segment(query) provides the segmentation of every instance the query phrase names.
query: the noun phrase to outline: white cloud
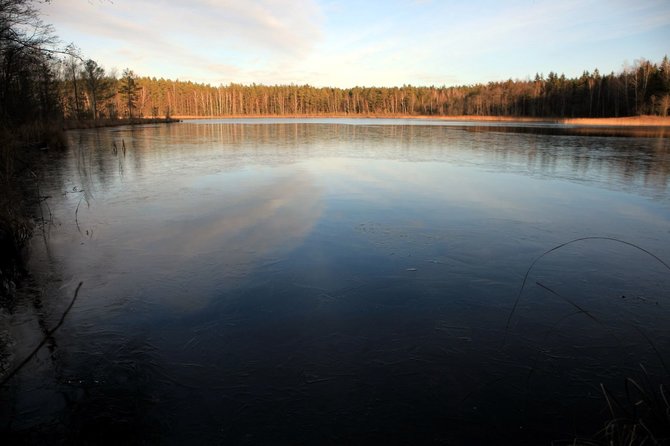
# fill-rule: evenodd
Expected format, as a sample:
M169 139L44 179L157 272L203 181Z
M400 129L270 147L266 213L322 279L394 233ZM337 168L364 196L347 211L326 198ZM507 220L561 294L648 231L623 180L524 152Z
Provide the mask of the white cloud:
M647 36L654 29L670 38L670 3L665 0L564 0L514 0L503 2L484 0L476 2L403 0L387 1L314 0L198 0L182 3L168 1L126 0L104 1L60 0L44 5L45 21L53 23L64 41L77 43L87 57L93 57L105 66L130 67L140 74L185 79L210 83L308 83L318 86L385 86L406 84L451 85L530 76L537 72L564 71L568 74L598 66L604 71L618 68L625 59L658 57L661 45Z
M197 0L184 3L142 0L138 1L92 2L77 0L63 0L42 5L45 21L54 24L57 32L66 42L73 41L82 48L85 56L100 60L104 65L131 66L140 74L173 76L182 71L186 77L202 77L212 66L237 68L233 72L246 68L252 58L267 61L299 58L311 51L320 38L320 25L322 18L319 8L312 0L261 0L240 2L232 0L219 1ZM220 75L214 71L205 76L214 83ZM155 66L171 67L168 73L158 73Z

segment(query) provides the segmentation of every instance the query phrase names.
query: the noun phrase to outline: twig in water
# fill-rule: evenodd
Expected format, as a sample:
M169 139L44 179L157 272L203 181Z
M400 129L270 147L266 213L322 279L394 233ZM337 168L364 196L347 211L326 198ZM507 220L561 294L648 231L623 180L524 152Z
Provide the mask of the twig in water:
M82 195L79 201L75 211L75 222L79 233L81 234L81 230L78 221L78 213L79 207L81 203L85 196L83 195Z
M47 341L60 327L64 322L67 315L72 308L78 296L80 289L84 282L79 282L71 302L62 315L58 323L52 329L48 331L43 339L40 343L19 365L0 382L0 387L4 386L7 382L21 370L36 354Z
M44 196L44 198L43 200L46 206L49 213L49 223L52 224L53 224L53 214L50 208L50 206L47 200L51 197L49 196Z
M594 321L602 325L600 321L596 318L588 311L583 308L576 303L548 287L544 285L538 281L536 281L536 284L545 290L554 295L560 298L573 306L582 313Z
M670 271L670 266L660 258L651 252L635 244L611 237L593 236L588 236L575 239L569 241L558 245L544 252L533 261L525 273L520 289L507 319L503 341L503 345L505 345L511 320L515 312L521 297L530 273L533 268L542 258L551 253L568 245L578 242L589 240L603 240L612 241L632 247L652 257Z
M598 319L590 312L579 305L575 302L550 288L539 282L535 283L546 291L568 303L577 309L577 311L566 316L570 317L576 314L583 314L595 322L608 332L609 332L611 337L616 340L621 348L623 344L619 337L602 322ZM526 380L527 386L529 386L530 380L539 362L541 353L538 349L538 353L532 365ZM551 328L545 333L545 340L548 338L549 334L553 332L564 319L564 318L560 320Z

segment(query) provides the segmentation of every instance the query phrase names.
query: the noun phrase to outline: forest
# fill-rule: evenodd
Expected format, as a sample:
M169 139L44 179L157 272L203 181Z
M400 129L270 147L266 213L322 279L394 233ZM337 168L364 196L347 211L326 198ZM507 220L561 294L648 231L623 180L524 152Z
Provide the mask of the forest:
M423 86L330 88L305 85L246 85L234 84L215 86L184 81L139 77L127 68L118 78L111 73L105 73L93 60L82 62L71 56L57 62L53 69L64 119L174 116L193 117L252 116L369 115L388 116L456 116L460 115L487 116L570 118L575 117L616 117L642 115L667 116L670 110L670 62L667 56L657 64L642 58L620 72L603 75L598 70L586 71L577 79L551 72L546 75L536 74L532 80L511 80L464 86Z

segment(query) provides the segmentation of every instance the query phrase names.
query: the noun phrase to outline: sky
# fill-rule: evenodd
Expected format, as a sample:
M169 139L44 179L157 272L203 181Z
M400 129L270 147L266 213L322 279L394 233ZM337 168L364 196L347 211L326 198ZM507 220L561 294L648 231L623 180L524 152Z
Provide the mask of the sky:
M180 1L148 0L53 0L39 6L43 21L52 25L63 44L73 43L79 47L84 57L93 59L108 70L131 68L137 75L212 84L305 84L346 88L357 86L440 86L465 85L510 79L525 79L553 71L571 77L598 68L601 73L617 72L643 58L659 63L670 50L670 0L349 0L198 0Z

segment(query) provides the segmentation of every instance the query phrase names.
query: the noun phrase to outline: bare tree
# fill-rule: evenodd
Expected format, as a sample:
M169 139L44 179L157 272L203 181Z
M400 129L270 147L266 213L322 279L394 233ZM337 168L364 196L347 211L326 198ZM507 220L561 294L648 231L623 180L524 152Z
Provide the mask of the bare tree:
M5 123L10 121L17 123L39 118L44 115L46 106L41 100L40 82L51 60L50 56L57 50L52 49L56 41L50 26L43 24L30 0L0 0L0 120Z
M81 69L81 61L80 50L75 45L71 44L66 49L69 53L69 54L64 62L66 77L72 88L72 101L75 113L74 114L75 118L79 119L82 115L81 98L81 91L79 87L79 76Z

